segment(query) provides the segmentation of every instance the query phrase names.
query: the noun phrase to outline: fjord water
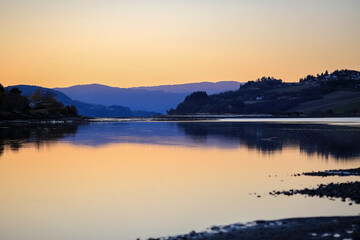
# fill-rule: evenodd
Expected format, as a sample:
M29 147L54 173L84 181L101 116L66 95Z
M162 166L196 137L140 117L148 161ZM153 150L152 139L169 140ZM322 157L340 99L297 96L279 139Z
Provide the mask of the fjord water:
M65 124L6 127L0 128L1 153L0 158L0 239L8 240L47 239L130 239L166 236L202 230L212 225L220 225L262 219L315 216L352 215L360 214L360 207L337 200L299 196L281 196L275 197L268 195L269 191L313 187L320 183L343 182L358 178L291 176L298 172L360 167L360 127L313 123L255 122L210 121L206 122L109 122L72 125Z

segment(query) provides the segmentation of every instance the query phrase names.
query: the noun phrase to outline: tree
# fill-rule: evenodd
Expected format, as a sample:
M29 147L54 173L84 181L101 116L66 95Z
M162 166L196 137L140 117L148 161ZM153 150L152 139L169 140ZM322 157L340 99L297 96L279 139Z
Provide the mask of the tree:
M12 95L21 95L22 92L17 88L12 88L9 93Z
M5 90L2 84L0 84L0 106L1 106L3 99Z
M1 110L11 112L24 112L29 108L29 104L28 99L24 96L21 95L21 91L17 88L13 88L9 90L11 91L3 91L2 95L3 93L1 104Z
M63 107L63 104L57 101L56 98L56 94L50 91L46 91L41 89L37 89L30 97L34 102L36 106L36 108L40 109L47 108L59 108Z
M205 91L197 91L199 92L194 92L186 97L184 101L185 102L180 103L176 108L176 110L170 109L168 112L169 114L180 113L180 114L185 113L195 113L199 111L208 101L209 97Z

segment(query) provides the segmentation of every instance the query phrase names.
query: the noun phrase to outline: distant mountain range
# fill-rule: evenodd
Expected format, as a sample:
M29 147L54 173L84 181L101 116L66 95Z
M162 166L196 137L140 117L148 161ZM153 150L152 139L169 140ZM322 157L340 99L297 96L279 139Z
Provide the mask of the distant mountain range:
M166 85L147 87L125 88L112 87L98 84L80 85L64 88L54 88L54 90L59 91L76 100L93 104L99 104L107 106L116 105L120 105L128 107L133 110L150 111L164 113L168 110L177 106L186 96L195 91L205 91L210 94L239 89L241 83L234 81L223 81L214 83L207 82L172 85Z
M21 85L6 87L11 88L16 87L20 89L23 95L30 96L37 88L53 92L56 96L57 100L67 106L74 105L80 115L94 117L136 117L151 116L158 113L181 114L207 113L216 114L228 113L243 114L265 113L282 114L334 114L360 114L360 72L351 70L337 70L329 74L326 70L326 72L315 76L310 75L296 83L286 83L279 79L264 77L255 81L249 81L243 84L239 82L223 82L211 83L207 82L175 85L167 85L147 87L125 88L112 87L98 84L80 85L64 88L49 89L36 86Z
M29 96L33 94L36 90L41 89L41 90L53 92L56 96L57 101L62 102L65 106L69 106L74 105L77 109L79 114L84 116L91 117L142 117L151 116L157 114L156 112L138 111L133 111L127 107L116 105L106 106L98 104L93 104L87 103L80 101L74 100L72 99L62 92L51 89L38 86L20 85L16 85L12 86L9 86L5 89L17 88L21 91L23 96Z
M38 86L22 85L8 86L7 90L15 87L22 91L22 95L29 96L34 93L37 89L53 92L56 96L57 101L61 102L66 106L74 105L77 109L80 115L91 117L142 117L151 116L160 113L164 113L169 109L175 107L189 94L195 91L201 90L211 93L217 92L217 93L239 88L242 83L233 81L225 81L214 83L207 82L186 84L145 87L127 88L120 88L97 84L83 85L79 85L66 88L57 88L51 89Z
M169 85L151 86L135 87L130 89L136 89L152 91L162 91L172 93L191 93L197 91L204 91L208 93L206 94L214 94L232 90L240 89L239 88L242 83L241 83L237 81L222 81L218 82L205 82L195 83L181 84Z

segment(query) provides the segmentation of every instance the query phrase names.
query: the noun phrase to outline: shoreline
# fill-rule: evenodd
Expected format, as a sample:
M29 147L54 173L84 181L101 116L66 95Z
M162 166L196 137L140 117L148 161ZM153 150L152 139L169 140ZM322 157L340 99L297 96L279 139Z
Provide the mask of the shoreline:
M268 193L273 196L280 195L292 196L297 194L310 196L311 197L326 197L330 199L334 199L336 198L341 199L344 203L347 199L351 201L348 205L356 204L360 204L360 184L359 180L354 182L336 183L320 184L315 188L310 189L306 188L300 190L296 190L292 189L285 191L275 191Z
M360 204L360 181L348 182L350 181L342 183L337 183L333 182L328 184L319 184L316 188L292 189L284 191L277 191L275 190L268 193L273 196L280 195L292 196L297 194L306 195L312 197L326 197L330 199L337 198L341 199L344 203L346 199L351 201L348 205L356 204ZM301 175L305 176L316 177L320 177L322 178L331 176L335 176L343 178L349 176L360 176L360 168L353 168L349 169L341 169L329 170L313 172L303 172ZM293 177L301 176L300 174L294 174Z
M25 125L29 125L46 124L50 124L79 123L85 123L90 122L90 118L78 117L68 117L66 118L54 118L34 119L18 119L4 120L0 120L0 126L8 126Z
M153 238L149 238L146 240L229 240L247 240L266 239L270 240L291 239L360 239L360 215L355 216L343 216L321 217L290 218L275 220L271 220L267 221L261 220L245 223L237 223L229 225L219 226L211 226L206 231L198 232L192 231L189 233L181 235L167 237Z
M148 240L246 240L266 239L270 240L291 239L360 239L360 212L356 215L352 216L313 217L288 218L275 220L258 220L246 223L236 223L228 225L212 226L201 232L192 231L189 233L181 235L157 238L148 238ZM271 195L285 195L291 197L292 195L299 194L315 197L340 198L344 203L346 199L351 199L349 205L356 204L360 204L360 182L356 181L357 182L338 183L320 184L317 188L311 189L306 188L301 190L275 191L268 193ZM354 168L352 169L345 169L329 170L317 172L305 172L301 175L313 177L321 177L336 176L340 177L353 176L359 176L360 168ZM294 178L301 174L294 174Z
M173 116L169 115L165 115L149 117L87 117L83 116L75 117L51 118L30 118L8 119L0 119L0 125L9 124L23 124L46 123L80 122L122 122L126 121L137 122L172 122L211 121L234 122L264 122L297 123L310 123L321 124L332 123L336 124L340 123L345 124L360 124L360 115L352 116L267 116L259 114L260 115L179 115Z

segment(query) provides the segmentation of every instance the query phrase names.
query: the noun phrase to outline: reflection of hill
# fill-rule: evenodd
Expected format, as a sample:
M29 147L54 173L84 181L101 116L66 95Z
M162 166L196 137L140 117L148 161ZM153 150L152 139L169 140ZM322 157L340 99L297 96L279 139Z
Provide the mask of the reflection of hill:
M39 147L44 144L48 144L57 141L67 142L76 145L95 147L119 143L130 143L185 146L190 147L195 146L204 147L237 148L241 147L253 149L263 153L270 153L282 150L287 147L295 147L307 154L318 154L324 157L333 157L337 159L348 159L360 156L359 144L360 140L360 128L314 124L247 123L241 122L125 122L105 122L82 125L68 125L64 124L54 125L37 125L0 128L0 155L6 146L13 150L17 150L28 143L34 143Z
M280 151L283 147L290 146L298 147L304 152L308 154L318 154L327 157L331 156L338 159L342 159L358 157L360 154L359 141L360 143L360 129L351 127L324 125L296 124L282 124L260 123L203 123L191 123L183 122L177 124L179 128L183 130L195 143L202 139L204 143L212 138L223 139L235 143L264 152Z
M77 124L70 124L48 125L43 125L34 125L3 127L0 128L0 156L3 152L5 147L9 147L15 151L19 150L24 144L29 143L35 143L39 147L44 144L49 143L53 141L58 140L67 136L75 136L78 126Z
M76 145L99 146L116 143L135 143L146 144L169 145L180 145L184 142L182 130L177 129L176 124L168 122L97 122L87 125L83 125L79 127L76 136L71 138L65 138L64 140Z

